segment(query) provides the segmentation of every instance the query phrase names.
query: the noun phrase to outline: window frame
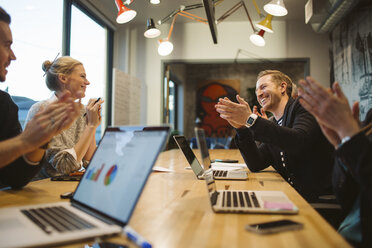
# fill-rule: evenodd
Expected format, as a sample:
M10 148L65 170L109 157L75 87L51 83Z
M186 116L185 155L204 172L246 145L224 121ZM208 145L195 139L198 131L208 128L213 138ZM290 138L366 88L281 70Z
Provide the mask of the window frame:
M85 14L99 25L107 30L107 36L106 59L107 63L106 70L106 94L105 98L106 106L105 110L106 116L106 126L101 127L104 131L106 127L111 125L112 111L112 82L113 74L112 76L113 60L113 45L114 40L113 38L114 34L114 30L110 27L100 18L87 8L81 3L77 0L64 0L63 7L63 17L62 50L62 56L70 56L71 50L71 34L72 6L78 8L81 12Z

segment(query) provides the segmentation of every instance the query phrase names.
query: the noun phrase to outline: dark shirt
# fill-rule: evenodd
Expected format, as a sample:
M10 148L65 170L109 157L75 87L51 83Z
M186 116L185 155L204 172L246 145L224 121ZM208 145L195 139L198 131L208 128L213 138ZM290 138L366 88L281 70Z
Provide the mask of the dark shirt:
M372 134L366 136L365 132L360 132L345 143L340 146L336 151L336 157L333 175L333 185L335 193L345 215L352 216L355 211L355 207L356 205L361 216L354 216L354 220L349 221L349 226L344 226L343 233L348 240L354 244L364 247L372 247L372 189ZM360 233L349 233L357 231L352 225L356 226L359 224L361 227L361 232L362 240L359 240ZM371 110L368 114L372 114Z
M10 186L14 188L20 188L27 184L34 176L40 169L40 165L36 166L30 165L22 158L24 157L20 157L8 165L0 169L0 187L6 186ZM18 108L11 98L9 94L0 90L0 142L14 137L18 135L22 132L22 129L18 119Z
M254 125L249 128L241 128L237 130L237 136L236 143L249 169L253 172L257 172L266 168L271 165L275 168L280 175L288 182L309 202L317 202L320 195L332 194L331 178L334 159L334 148L325 138L319 126L313 116L303 108L297 100L290 98L286 104L281 127L276 122L276 120L272 121L258 117ZM259 141L260 145L256 146L255 141Z

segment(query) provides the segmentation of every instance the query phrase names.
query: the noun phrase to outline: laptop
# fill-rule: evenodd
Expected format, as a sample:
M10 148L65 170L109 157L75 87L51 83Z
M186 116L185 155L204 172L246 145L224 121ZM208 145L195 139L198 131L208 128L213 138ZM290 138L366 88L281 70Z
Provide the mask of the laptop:
M194 173L198 179L203 179L203 174L206 167L204 167L200 164L195 155L191 149L185 137L180 135L173 137L177 144L180 149L183 153L191 167ZM231 170L213 169L214 178L220 180L247 180L247 175L246 171L238 170ZM209 160L207 169L211 166L211 162L209 158L209 154L204 135L202 138L197 136L197 139L199 150L202 145L204 150L208 153L208 158ZM203 139L201 142L203 144L199 144L200 139ZM203 154L202 157L203 159Z
M212 166L211 162L208 148L204 129L196 127L195 129L195 133L199 150L201 155L202 161L202 166L200 167L204 167L204 168L203 172L208 169ZM242 170L220 170L214 169L212 168L214 176L215 179L219 179L240 180L246 180L248 179L247 174L247 172ZM203 175L199 175L202 177L203 179Z
M174 139L190 165L191 168L198 179L203 179L203 178L204 169L197 159L194 153L190 147L185 137L186 136L179 135L175 135L177 136L173 136ZM214 177L215 179L220 180L247 180L247 175L245 171L239 170L229 170L217 169L213 169ZM206 144L205 142L205 146L207 147ZM199 144L198 147L200 147ZM236 168L239 169L241 168Z
M107 128L95 153L70 202L63 202L15 207L11 208L0 208L0 247L38 247L48 245L56 245L89 238L120 234L124 226L128 223L154 164L159 154L162 150L168 137L170 127L117 127L115 128Z
M219 213L219 212L232 213L261 213L284 214L294 214L298 213L298 209L295 204L294 205L282 191L258 191L236 190L216 190L216 185L214 179L212 170L209 169L204 172L204 176L208 191L211 205L213 211Z

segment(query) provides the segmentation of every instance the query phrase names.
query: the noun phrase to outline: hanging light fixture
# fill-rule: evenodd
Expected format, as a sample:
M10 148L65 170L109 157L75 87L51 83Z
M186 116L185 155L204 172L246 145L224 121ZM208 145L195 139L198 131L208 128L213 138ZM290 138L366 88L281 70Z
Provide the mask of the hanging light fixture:
M180 6L180 8L173 11L167 16L158 22L159 26L166 22L171 18L173 18L173 20L167 37L159 41L158 53L162 56L166 56L170 54L173 50L173 44L169 41L173 30L175 19L179 15L207 24L209 20L197 16L185 11L205 7L201 4L195 4L188 6ZM261 30L259 31L255 28L243 0L241 0L218 19L217 18L216 24L220 23L230 16L240 8L243 7L246 14L251 25L252 29L254 33L250 37L251 42L257 46L265 46L265 41L263 37L265 31L269 32L273 32L271 24L272 20L272 15L268 14L265 19L256 25ZM219 2L224 0L216 0Z
M132 20L136 15L136 11L133 10L125 6L122 0L115 0L116 5L118 9L119 10L118 15L116 19L116 22L120 24L126 23Z
M272 16L271 14L267 14L266 18L260 22L256 24L255 24L258 28L266 31L267 32L273 33L272 26Z
M266 43L263 37L263 36L265 32L266 31L261 29L258 33L253 34L250 36L250 40L254 45L262 47L265 46L265 42Z
M173 50L173 44L169 41L172 33L173 31L175 21L178 15L203 23L207 23L207 19L203 18L185 11L183 11L185 7L186 6L180 6L180 9L171 13L169 17L164 18L167 20L172 17L174 17L173 18L167 38L160 40L159 41L158 53L162 56L166 56L170 54Z
M160 0L150 0L150 3L153 4L159 4L160 2Z
M166 39L162 40L164 39L159 40L159 44L158 51L159 55L163 56L167 56L167 55L171 54L171 53L173 50L173 44L166 38Z
M163 39L161 39L158 41L159 43L158 51L159 55L164 56L166 56L170 54L173 50L173 44L169 41L171 36L176 18L178 14L176 14L173 18L170 28L167 38Z
M161 34L160 30L156 28L154 21L151 17L150 19L147 19L147 29L144 33L144 36L147 38L153 38L157 37Z
M264 10L268 13L274 16L283 16L287 15L288 12L286 8L285 7L283 0L273 0L271 1L265 5L264 6Z

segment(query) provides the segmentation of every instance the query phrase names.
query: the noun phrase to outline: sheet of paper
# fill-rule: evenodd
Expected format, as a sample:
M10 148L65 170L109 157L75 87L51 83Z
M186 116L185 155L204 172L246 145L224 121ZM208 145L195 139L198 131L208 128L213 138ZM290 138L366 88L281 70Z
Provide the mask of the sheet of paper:
M154 166L152 170L156 172L173 172L173 170L163 167L159 166Z
M212 169L217 170L224 170L228 171L235 170L242 170L247 169L247 168L246 164L233 163L229 163L213 162L215 163L211 163ZM185 167L186 170L190 170L193 169L189 166Z
M247 169L247 168L246 164L242 163L227 163L216 162L212 163L212 169L217 170L240 170Z

